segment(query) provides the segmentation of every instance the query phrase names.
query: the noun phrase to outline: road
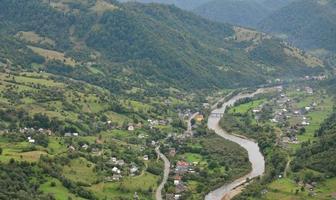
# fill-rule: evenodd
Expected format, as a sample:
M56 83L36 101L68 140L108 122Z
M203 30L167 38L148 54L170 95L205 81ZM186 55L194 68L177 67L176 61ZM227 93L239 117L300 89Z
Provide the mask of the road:
M214 200L231 199L234 195L238 194L237 188L241 191L241 187L245 183L247 178L251 179L260 176L264 174L265 168L265 161L264 157L261 153L259 147L257 143L251 140L233 135L228 133L219 126L220 118L216 117L208 117L208 128L215 131L216 134L225 139L229 140L238 144L244 148L248 153L249 160L252 165L252 171L248 174L232 182L233 183L226 184L219 188L213 191L206 195L205 200ZM234 105L234 103L240 99L252 97L258 94L266 92L268 88L263 89L259 89L255 92L247 94L239 94L233 97L229 100L223 103L222 107L220 108L213 107L212 113L224 113L227 107Z
M156 147L156 149L155 150L159 158L163 160L164 162L164 175L162 181L156 191L156 200L163 200L162 195L162 191L164 187L168 180L170 168L170 163L166 156L160 152L160 147Z
M200 113L198 112L191 114L188 120L187 130L187 134L190 134L188 135L193 136L192 129L192 122L191 124L192 119L193 119Z

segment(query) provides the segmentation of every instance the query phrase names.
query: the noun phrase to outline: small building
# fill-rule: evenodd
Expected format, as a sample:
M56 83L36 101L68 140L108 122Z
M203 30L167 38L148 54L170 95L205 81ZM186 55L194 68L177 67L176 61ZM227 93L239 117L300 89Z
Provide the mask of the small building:
M119 166L123 166L125 163L125 161L123 160L119 160L115 163Z
M130 173L133 174L137 172L138 170L139 169L135 166L134 165L131 169L130 167Z
M33 139L30 137L27 138L29 143L35 143L35 139Z
M177 174L181 174L186 173L189 171L189 165L190 167L189 163L188 163L184 161L178 161L176 165L175 171Z
M88 144L84 144L83 146L82 144L82 149L86 150L90 147L89 146Z
M135 126L132 125L128 126L128 131L134 131L134 127Z
M118 181L123 177L119 174L113 174L112 179L114 181Z
M202 122L204 120L204 116L201 114L199 114L195 116L195 120L198 122Z
M311 124L310 123L305 121L303 121L302 124L303 126L307 126Z
M66 137L71 137L72 135L73 134L68 132L63 135Z
M178 175L174 177L174 185L179 185L181 183L182 177Z
M112 172L116 173L116 171L117 173L119 169L117 167L113 167L112 170Z
M252 112L255 113L260 113L262 111L259 109L253 109Z
M74 146L73 147L72 145L68 147L68 151L71 152L72 152L76 150Z
M72 134L74 137L78 137L79 135L79 133L74 133Z
M149 156L148 155L144 155L143 159L145 160L143 161L148 161L149 160Z

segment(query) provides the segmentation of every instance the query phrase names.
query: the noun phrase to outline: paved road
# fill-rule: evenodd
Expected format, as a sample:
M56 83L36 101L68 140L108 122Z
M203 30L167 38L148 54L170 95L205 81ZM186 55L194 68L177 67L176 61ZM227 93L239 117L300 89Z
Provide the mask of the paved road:
M252 165L252 171L248 174L238 179L231 183L225 185L213 191L206 195L205 200L214 200L231 199L238 192L234 189L245 183L247 178L251 179L264 174L265 168L265 161L263 156L260 151L258 144L256 142L240 137L235 136L228 133L219 126L219 122L220 118L214 117L209 117L208 122L208 128L215 131L215 133L225 139L229 140L238 144L247 150L249 159ZM255 96L257 94L264 93L269 89L258 89L256 92L248 94L239 94L233 97L229 100L223 103L223 106L220 108L213 107L212 113L224 113L227 107L234 105L234 103L240 99L251 97Z
M192 119L193 119L200 113L198 112L192 114L191 115L188 120L187 133L191 136L193 136L192 129L192 124L191 123Z
M160 147L156 147L156 149L155 150L159 158L163 160L164 162L164 175L161 183L157 189L156 192L156 200L163 200L162 195L162 191L164 187L164 186L167 182L169 175L170 167L170 163L166 156L160 152Z

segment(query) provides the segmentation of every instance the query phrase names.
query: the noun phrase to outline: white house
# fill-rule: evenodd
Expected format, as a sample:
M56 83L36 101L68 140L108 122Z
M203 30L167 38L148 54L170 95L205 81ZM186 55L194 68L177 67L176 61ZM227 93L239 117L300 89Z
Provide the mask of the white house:
M29 143L35 143L35 139L33 139L30 137L27 138Z
M116 173L120 170L116 167L113 167L112 170L112 172Z
M134 127L135 126L132 125L128 126L128 131L134 131Z
M89 146L87 144L83 144L85 145L82 145L82 148L85 150L87 150Z
M134 166L130 169L130 173L134 174L135 173L139 170L138 169L136 166Z
M305 121L303 121L302 124L303 126L307 126L311 124L310 123Z

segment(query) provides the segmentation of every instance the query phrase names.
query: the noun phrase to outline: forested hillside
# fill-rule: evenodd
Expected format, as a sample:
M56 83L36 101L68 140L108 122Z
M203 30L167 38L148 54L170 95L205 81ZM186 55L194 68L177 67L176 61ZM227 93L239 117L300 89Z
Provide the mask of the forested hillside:
M172 4L180 8L188 10L201 16L211 20L220 22L225 23L229 23L242 26L251 27L256 27L258 23L274 11L279 9L287 5L294 0L200 0L196 1L190 0L118 0L124 2L136 1L144 3L155 3Z
M30 1L16 0L12 1L4 0L0 3L7 8L0 14L1 24L0 32L2 39L8 44L1 49L2 65L15 70L19 68L27 70L44 70L51 73L86 81L118 93L135 88L158 90L157 87L165 88L174 87L181 89L225 87L234 87L253 84L259 84L275 77L291 75L295 76L318 71L317 67L313 69L305 67L321 66L320 62L308 64L304 53L287 53L288 46L280 41L266 37L261 34L251 37L229 25L211 22L179 9L173 6L166 6L157 4L119 3L115 1L49 1L34 0ZM23 55L30 58L21 61L13 58ZM260 56L258 52L268 50L268 56Z
M256 27L260 20L264 18L272 12L267 6L256 0L238 0L240 1L232 0L214 0L207 3L203 4L195 9L194 8L194 12L208 19L220 22L224 22L243 26L252 27Z
M210 0L196 0L198 1L192 0L118 0L121 2L130 2L135 1L143 3L153 3L168 4L172 4L180 8L188 10L191 10L207 2L212 1Z
M336 17L336 6L335 1L329 0L322 1L316 0L299 0L301 1L296 1L281 9L272 14L272 15L261 22L259 26L263 31L275 33L287 38L296 45L304 49L315 50L315 54L325 54L329 51L334 52L336 51L335 29L336 25L334 20Z

